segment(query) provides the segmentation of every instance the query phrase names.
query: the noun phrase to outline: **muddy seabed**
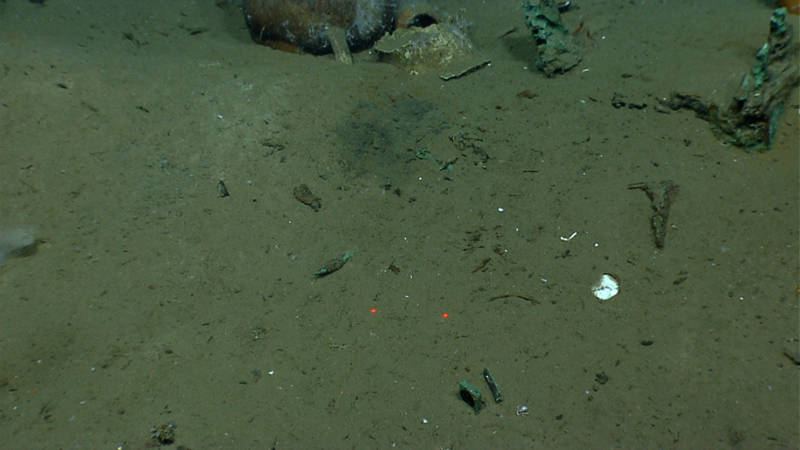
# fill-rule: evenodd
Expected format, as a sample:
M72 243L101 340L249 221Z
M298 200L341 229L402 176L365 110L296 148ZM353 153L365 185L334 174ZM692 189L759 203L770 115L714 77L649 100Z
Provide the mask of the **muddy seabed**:
M491 59L491 66L446 83L435 73L413 75L362 53L350 67L329 57L292 54L253 44L237 7L213 1L47 1L44 5L8 0L0 6L0 227L38 226L35 252L6 260L0 271L0 448L139 448L155 444L152 435L191 448L502 448L561 447L794 448L798 447L798 98L796 89L782 117L776 145L764 154L724 146L692 112L657 112L654 99L676 90L725 99L732 93L766 37L772 5L762 1L585 1L564 16L569 26L582 28L583 62L565 75L547 79L534 68L535 52L518 0L441 2L442 11L463 11L475 49ZM679 185L663 251L654 246L648 197L627 185L665 180ZM621 280L620 295L600 303L589 289L605 271ZM457 395L462 379L482 390L487 405L477 416ZM489 368L504 391L504 403L492 402L480 371ZM347 251L353 256L334 273L318 279L311 274ZM320 200L317 212L292 195L302 183ZM621 98L643 109L613 106ZM514 414L518 404L530 407L527 416Z

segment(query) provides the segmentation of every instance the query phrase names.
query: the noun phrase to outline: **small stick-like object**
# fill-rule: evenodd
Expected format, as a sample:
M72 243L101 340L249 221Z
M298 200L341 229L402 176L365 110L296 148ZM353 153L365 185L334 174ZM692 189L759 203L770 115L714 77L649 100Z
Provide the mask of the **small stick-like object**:
M500 388L493 375L485 368L482 374L491 392L494 399L495 403L500 403L503 401L503 397L502 392Z
M516 297L532 303L533 304L539 304L540 302L534 298L530 296L523 294L503 294L494 296L489 299L489 301L493 301L498 299Z
M492 258L488 257L484 259L483 259L480 264L475 267L472 271L472 273L474 273L478 271L484 270L491 259Z

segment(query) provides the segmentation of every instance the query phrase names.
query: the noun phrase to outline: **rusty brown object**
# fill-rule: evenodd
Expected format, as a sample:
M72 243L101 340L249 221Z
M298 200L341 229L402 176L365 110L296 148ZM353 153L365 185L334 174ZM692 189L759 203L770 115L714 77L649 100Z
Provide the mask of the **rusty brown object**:
M356 51L366 48L388 31L392 30L394 23L394 1L388 0L245 0L244 5L245 19L253 39L258 43L279 47L281 42L288 43L308 52L316 54L328 53L333 50L326 34L328 27L339 27L344 29L347 42L350 49Z

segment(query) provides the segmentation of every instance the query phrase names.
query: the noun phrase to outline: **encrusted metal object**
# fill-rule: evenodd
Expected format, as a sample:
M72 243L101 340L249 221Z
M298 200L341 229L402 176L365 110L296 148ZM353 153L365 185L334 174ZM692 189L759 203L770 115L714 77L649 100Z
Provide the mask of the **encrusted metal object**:
M485 368L482 374L491 392L494 399L495 403L501 403L503 400L503 396L500 388L493 375Z
M757 52L755 57L756 61L752 69L744 75L738 89L728 105L719 105L704 99L699 95L674 91L670 96L659 100L660 104L673 110L692 109L698 117L709 122L715 135L727 143L743 148L748 151L767 151L774 141L782 112L791 92L800 82L800 65L797 60L800 53L800 44L793 42L795 32L788 21L786 8L779 8L773 11L770 22L769 34L766 41Z
M341 256L328 261L317 271L313 275L318 278L326 276L341 269L347 262L352 256L352 252L348 251Z

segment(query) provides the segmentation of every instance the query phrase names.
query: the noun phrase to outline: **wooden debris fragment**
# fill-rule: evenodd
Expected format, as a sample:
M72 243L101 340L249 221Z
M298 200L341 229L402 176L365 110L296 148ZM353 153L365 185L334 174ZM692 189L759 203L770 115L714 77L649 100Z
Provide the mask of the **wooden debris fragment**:
M447 81L460 78L485 67L489 66L492 61L486 58L485 60L469 61L460 65L455 63L450 67L448 67L447 71L440 74L440 78L445 81Z
M317 213L321 207L321 200L319 197L312 193L308 186L304 184L301 184L293 189L293 194L296 199L302 203L308 206Z
M628 189L635 189L644 191L650 200L654 213L651 217L651 224L654 234L656 247L660 249L664 248L666 234L668 227L668 218L671 206L678 194L678 186L670 180L665 180L655 184L644 182L633 183L628 186Z

